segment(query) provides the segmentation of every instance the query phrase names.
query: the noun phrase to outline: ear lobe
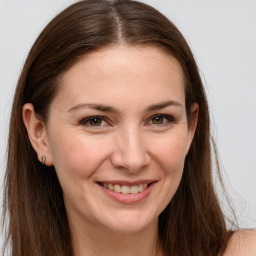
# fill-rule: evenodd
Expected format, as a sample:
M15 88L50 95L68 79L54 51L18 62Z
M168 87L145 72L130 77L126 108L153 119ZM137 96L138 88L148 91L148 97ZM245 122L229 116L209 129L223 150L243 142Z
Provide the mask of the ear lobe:
M30 103L26 103L23 107L23 121L25 126L27 130L29 139L32 146L37 153L38 160L42 163L42 156L45 156L46 160L45 164L47 165L51 165L52 161L49 146L46 129L44 122L37 117L32 104Z
M199 105L197 103L193 103L190 109L190 119L188 125L188 133L187 148L186 155L188 152L193 139L197 125L199 110Z

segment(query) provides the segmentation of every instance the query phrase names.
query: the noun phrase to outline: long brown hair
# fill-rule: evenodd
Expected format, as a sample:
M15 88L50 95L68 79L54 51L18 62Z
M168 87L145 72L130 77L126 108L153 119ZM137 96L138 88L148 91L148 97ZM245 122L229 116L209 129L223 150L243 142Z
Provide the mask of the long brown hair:
M33 104L36 114L46 123L48 112L52 100L61 87L60 79L63 73L82 57L91 52L103 47L122 44L127 45L150 45L160 48L177 59L182 67L185 79L186 110L189 118L191 104L197 102L200 108L197 127L191 147L185 161L184 173L179 187L174 197L159 218L159 239L165 255L181 255L185 256L200 255L214 256L225 250L230 235L227 231L224 217L213 187L209 116L206 97L197 66L192 53L184 38L174 24L152 7L135 1L123 0L110 1L104 0L84 0L70 6L53 19L39 36L28 55L17 85L11 116L8 149L8 157L5 180L4 209L5 218L9 220L6 243L10 242L12 254L16 256L41 256L50 255L69 256L73 255L72 242L61 189L54 167L47 167L38 162L37 156L30 143L22 118L22 108L24 104L29 102Z

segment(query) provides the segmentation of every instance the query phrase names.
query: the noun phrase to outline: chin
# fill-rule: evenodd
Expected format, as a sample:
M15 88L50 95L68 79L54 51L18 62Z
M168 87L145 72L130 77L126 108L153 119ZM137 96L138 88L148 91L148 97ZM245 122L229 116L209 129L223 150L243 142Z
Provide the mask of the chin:
M150 228L156 228L158 225L158 217L152 219L152 214L150 218L150 216L144 216L146 215L140 213L136 214L126 213L128 214L124 214L117 216L116 216L108 223L102 223L104 226L111 230L115 233L125 234L142 232Z

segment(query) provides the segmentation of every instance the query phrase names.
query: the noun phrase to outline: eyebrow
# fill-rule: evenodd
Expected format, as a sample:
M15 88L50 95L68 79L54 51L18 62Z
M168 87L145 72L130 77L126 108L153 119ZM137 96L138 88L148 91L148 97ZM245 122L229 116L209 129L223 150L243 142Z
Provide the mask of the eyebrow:
M73 112L81 109L88 108L101 111L104 112L115 113L119 113L119 111L114 108L113 107L100 104L86 103L82 104L79 104L74 106L67 111L69 112Z
M88 108L101 111L104 112L114 113L117 114L121 112L114 108L113 107L101 104L87 103L82 103L84 104L79 104L74 106L70 108L67 112L74 112L81 109ZM148 112L165 108L169 106L173 106L182 107L182 104L176 101L170 100L172 101L166 101L156 104L151 105L146 108L147 113Z
M147 109L147 111L151 111L158 110L165 108L169 106L173 106L182 107L182 104L179 102L172 100L171 101L167 101L159 103L160 104L156 104L150 105Z

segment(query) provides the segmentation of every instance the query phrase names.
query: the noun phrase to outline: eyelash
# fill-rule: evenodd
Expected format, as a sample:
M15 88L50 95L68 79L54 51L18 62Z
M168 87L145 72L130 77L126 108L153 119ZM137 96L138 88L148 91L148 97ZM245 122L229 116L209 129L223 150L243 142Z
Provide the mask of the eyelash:
M100 127L103 125L97 125L99 126L96 125L94 126L90 124L90 122L97 119L101 121L102 123L102 121L107 122L105 117L103 116L92 116L81 120L79 123L79 124L90 127Z
M175 120L173 116L166 114L155 114L148 119L146 123L147 127L149 125L163 126L167 126L175 122ZM106 118L107 117L101 116L92 116L81 120L78 124L83 125L89 127L98 128L107 125L102 125L102 122L106 122L108 125L109 123ZM163 118L163 119L162 123L158 124L154 124L153 121L153 120L157 118ZM101 122L100 123L99 125L93 125L89 123L97 120Z
M166 114L155 114L157 115L152 115L154 116L150 117L149 122L152 122L153 120L153 119L161 117L160 118L166 119L167 120L163 121L163 123L159 124L155 124L151 123L151 125L166 126L167 126L175 122L175 120L173 116Z

